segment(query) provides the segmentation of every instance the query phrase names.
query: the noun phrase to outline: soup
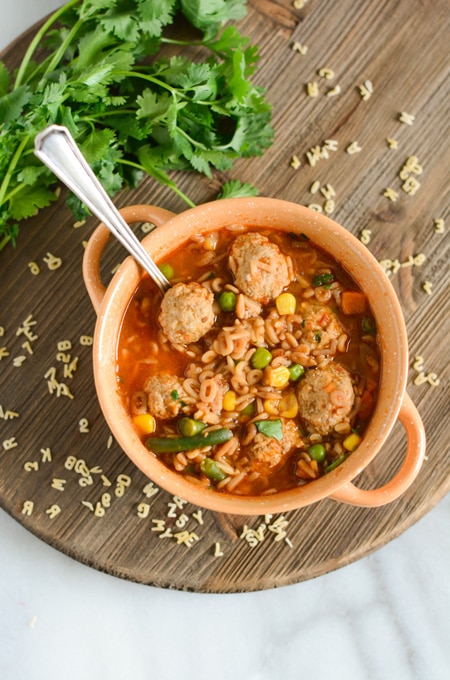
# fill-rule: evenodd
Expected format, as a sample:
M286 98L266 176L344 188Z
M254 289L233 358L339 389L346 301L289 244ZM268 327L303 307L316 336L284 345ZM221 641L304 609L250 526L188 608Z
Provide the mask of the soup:
M117 380L119 392L132 423L151 455L155 455L168 467L193 482L223 492L244 495L270 494L307 484L336 468L358 447L376 401L380 370L380 359L375 322L366 297L346 271L330 256L304 236L238 226L193 238L160 264L173 286L163 297L151 279L143 277L124 315L117 350Z

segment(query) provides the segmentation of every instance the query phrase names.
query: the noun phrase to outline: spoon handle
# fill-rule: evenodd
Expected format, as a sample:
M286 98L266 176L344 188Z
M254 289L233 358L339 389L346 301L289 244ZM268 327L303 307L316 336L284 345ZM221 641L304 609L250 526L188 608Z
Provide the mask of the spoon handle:
M50 125L39 133L35 139L35 154L91 211L99 220L105 224L121 243L147 272L159 287L163 293L170 287L170 282L161 272L128 225L124 220L85 159L75 141L66 127L57 125Z

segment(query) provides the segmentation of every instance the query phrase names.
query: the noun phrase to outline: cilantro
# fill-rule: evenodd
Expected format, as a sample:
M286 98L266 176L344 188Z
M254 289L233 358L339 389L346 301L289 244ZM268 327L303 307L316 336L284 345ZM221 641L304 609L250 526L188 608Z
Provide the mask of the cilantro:
M170 395L173 401L175 401L179 400L180 396L177 390L175 390L175 389L171 391Z
M332 282L334 282L335 279L333 274L331 273L325 273L321 274L318 274L314 276L313 281L313 286L316 287L323 286L324 288L328 288Z
M280 418L275 420L260 420L255 422L255 425L258 431L268 437L274 438L279 441L281 441L283 437L283 433L282 422Z
M46 20L30 43L17 70L12 74L0 61L0 250L17 237L18 223L57 199L57 180L47 168L42 166L32 152L35 135L53 122L68 128L108 193L113 196L126 186L134 187L145 174L170 188L190 206L194 205L169 175L172 170L193 170L208 177L230 169L236 159L260 155L272 144L271 108L262 89L251 82L258 60L257 48L232 25L223 26L226 22L240 20L246 13L246 0L70 0ZM255 195L258 191L249 184L232 180L224 185L220 197ZM66 201L77 219L86 215L87 209L71 193ZM195 45L196 62L192 61L179 49ZM197 38L186 41L177 39L178 26ZM177 56L170 57L171 45L177 45ZM182 21L174 22L178 14Z
M253 196L258 195L258 190L252 185L248 183L242 183L238 180L231 180L222 186L221 192L219 193L218 198L242 197L247 196Z

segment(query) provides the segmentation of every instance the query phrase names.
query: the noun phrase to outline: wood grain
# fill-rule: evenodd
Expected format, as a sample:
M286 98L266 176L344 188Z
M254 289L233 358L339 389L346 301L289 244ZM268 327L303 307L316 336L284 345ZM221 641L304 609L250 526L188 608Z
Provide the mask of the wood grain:
M333 218L358 236L364 228L371 230L369 248L378 259L404 263L391 277L403 307L410 340L411 364L408 390L423 418L427 434L427 458L418 479L400 500L379 509L361 509L326 500L283 517L263 518L225 517L187 505L180 508L165 491L149 497L148 483L111 440L95 396L89 346L80 343L80 336L92 336L96 319L81 279L82 243L96 226L93 218L77 230L63 200L21 226L17 247L0 252L0 345L9 353L0 359L0 505L20 523L49 544L84 563L117 576L156 586L201 592L233 592L271 588L310 579L358 559L395 538L432 508L450 488L448 455L449 219L448 209L449 125L448 107L449 81L448 41L450 18L448 1L390 0L343 0L339 3L311 0L297 11L290 1L253 0L239 28L260 46L261 59L256 81L267 89L274 108L275 142L263 157L239 161L230 172L210 180L191 175L178 176L180 186L197 204L213 198L221 181L234 177L257 184L261 194L307 204L325 205L325 197L308 191L313 181L332 185L336 193ZM387 445L356 482L365 488L380 486L399 468L406 447L402 426L396 425ZM136 190L120 194L118 205L148 202L176 211L185 209L178 198L152 181L144 181ZM399 171L412 154L423 168L418 191L411 197L402 190ZM311 166L305 152L329 139L338 141L338 149ZM423 356L425 376L435 372L440 385L413 384L419 373L412 366L415 355ZM70 340L70 361L78 360L72 377L64 377L64 359L59 357L58 342ZM32 30L8 48L3 56L9 66L17 63ZM104 279L125 254L117 244L111 244L105 256ZM53 366L57 382L67 384L73 397L50 394L46 376ZM245 525L260 532L262 539L253 548L243 535ZM62 259L62 267L50 271L45 261L48 252ZM370 79L374 93L365 101L357 88ZM306 95L306 83L316 81L320 90L317 98ZM399 122L401 111L415 116L412 126ZM357 140L362 150L350 156L344 149ZM335 71L330 81L317 74L323 66ZM395 203L382 194L388 186L399 194ZM421 252L427 256L421 266L407 264ZM447 220L444 235L437 232L434 220ZM184 531L191 533L191 548L180 542ZM153 520L161 520L171 535L165 537ZM304 56L292 48L297 41L308 48ZM289 164L294 154L302 163L296 171ZM37 262L40 273L33 276L28 263ZM88 419L88 432L80 433L80 420ZM396 139L399 148L390 150L386 138ZM432 283L431 296L422 289L425 281ZM326 95L338 84L340 95ZM33 503L31 515L26 513L26 501ZM4 417L8 411L19 413L19 417Z

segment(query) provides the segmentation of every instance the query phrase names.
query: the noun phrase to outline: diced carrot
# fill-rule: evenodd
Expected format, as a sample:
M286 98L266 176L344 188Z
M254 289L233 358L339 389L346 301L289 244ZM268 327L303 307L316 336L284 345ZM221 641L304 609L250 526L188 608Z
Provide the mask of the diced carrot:
M349 315L358 314L362 314L366 312L368 308L366 295L358 291L350 291L344 291L341 296L341 307L344 314Z
M358 415L363 421L369 416L374 404L374 398L372 394L369 390L365 390L361 397L360 409L359 407Z

